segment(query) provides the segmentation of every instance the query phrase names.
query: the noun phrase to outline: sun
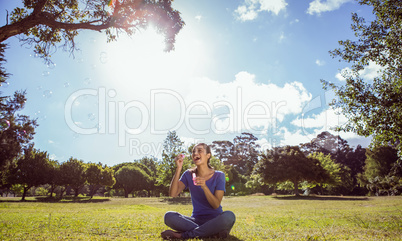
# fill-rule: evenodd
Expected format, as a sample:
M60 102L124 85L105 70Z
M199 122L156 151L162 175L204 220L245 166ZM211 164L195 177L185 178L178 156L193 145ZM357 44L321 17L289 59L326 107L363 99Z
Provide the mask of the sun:
M142 88L160 88L174 85L189 78L193 78L195 73L199 72L199 68L205 66L207 49L204 43L193 34L190 30L184 29L178 34L175 45L175 49L169 52L165 52L164 36L160 34L154 28L150 28L145 31L137 33L131 37L120 37L116 42L105 45L106 51L102 51L99 58L104 58L107 54L107 69L99 71L105 71L106 83L113 84L114 87L123 89L138 88L138 84L142 82Z

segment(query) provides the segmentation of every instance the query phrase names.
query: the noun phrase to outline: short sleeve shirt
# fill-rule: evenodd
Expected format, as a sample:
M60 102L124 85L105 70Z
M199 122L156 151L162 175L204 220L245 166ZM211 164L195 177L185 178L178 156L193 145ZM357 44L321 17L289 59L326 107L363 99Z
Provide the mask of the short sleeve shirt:
M185 188L189 188L191 194L191 198L193 206L193 211L192 216L195 217L209 218L213 218L219 215L222 211L222 207L221 205L215 210L209 203L201 187L194 185L192 178L192 174L190 170L186 170L180 178L180 181L184 182ZM216 190L223 190L225 193L225 174L220 171L215 171L212 177L206 181L206 185L210 190L213 195Z

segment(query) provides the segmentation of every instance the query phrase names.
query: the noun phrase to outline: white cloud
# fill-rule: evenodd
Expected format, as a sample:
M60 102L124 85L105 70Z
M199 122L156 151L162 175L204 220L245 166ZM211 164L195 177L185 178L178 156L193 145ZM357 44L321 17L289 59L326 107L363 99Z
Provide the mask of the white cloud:
M285 0L245 0L244 5L239 6L235 11L235 14L239 20L244 22L247 21L253 20L257 18L259 13L262 12L271 12L276 15L278 15L280 11L285 10L287 4Z
M324 2L323 2L320 0L315 0L311 2L310 1L309 7L307 11L308 14L312 15L316 14L319 15L323 12L331 11L336 10L340 8L342 4L344 4L348 2L350 2L353 0L328 0Z
M380 76L380 74L383 69L384 68L374 62L370 62L368 66L366 66L363 70L359 71L359 73L360 77L364 79L367 82L371 81L375 78ZM348 67L346 67L343 69L338 73L337 73L335 77L339 80L341 81L345 81L345 76L347 77L353 74L352 70Z
M321 66L325 65L325 61L324 61L318 59L314 62L319 66Z

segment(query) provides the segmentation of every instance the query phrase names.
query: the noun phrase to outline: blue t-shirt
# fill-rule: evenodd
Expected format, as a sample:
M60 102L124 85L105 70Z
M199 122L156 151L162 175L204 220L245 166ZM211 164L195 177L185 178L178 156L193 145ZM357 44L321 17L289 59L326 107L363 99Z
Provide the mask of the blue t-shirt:
M222 207L221 205L215 210L209 203L206 197L204 192L200 186L195 186L192 179L192 174L190 170L186 170L180 178L180 181L184 182L185 188L189 188L191 194L191 198L193 206L193 211L192 216L195 217L209 218L213 218L219 215L222 211ZM216 190L223 190L225 193L225 174L220 171L215 171L212 177L206 181L206 185L210 190L213 195Z

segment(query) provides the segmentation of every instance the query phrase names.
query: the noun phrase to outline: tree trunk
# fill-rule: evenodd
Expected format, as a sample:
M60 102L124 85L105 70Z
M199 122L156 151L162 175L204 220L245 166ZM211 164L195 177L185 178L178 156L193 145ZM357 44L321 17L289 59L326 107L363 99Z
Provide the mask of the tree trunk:
M124 189L125 193L125 198L128 198L128 194L129 194L128 190Z
M293 184L294 182L294 188L295 196L301 196L299 195L298 186L298 181L294 181Z
M25 201L26 194L29 189L29 187L24 187L23 189L23 193L21 201Z

